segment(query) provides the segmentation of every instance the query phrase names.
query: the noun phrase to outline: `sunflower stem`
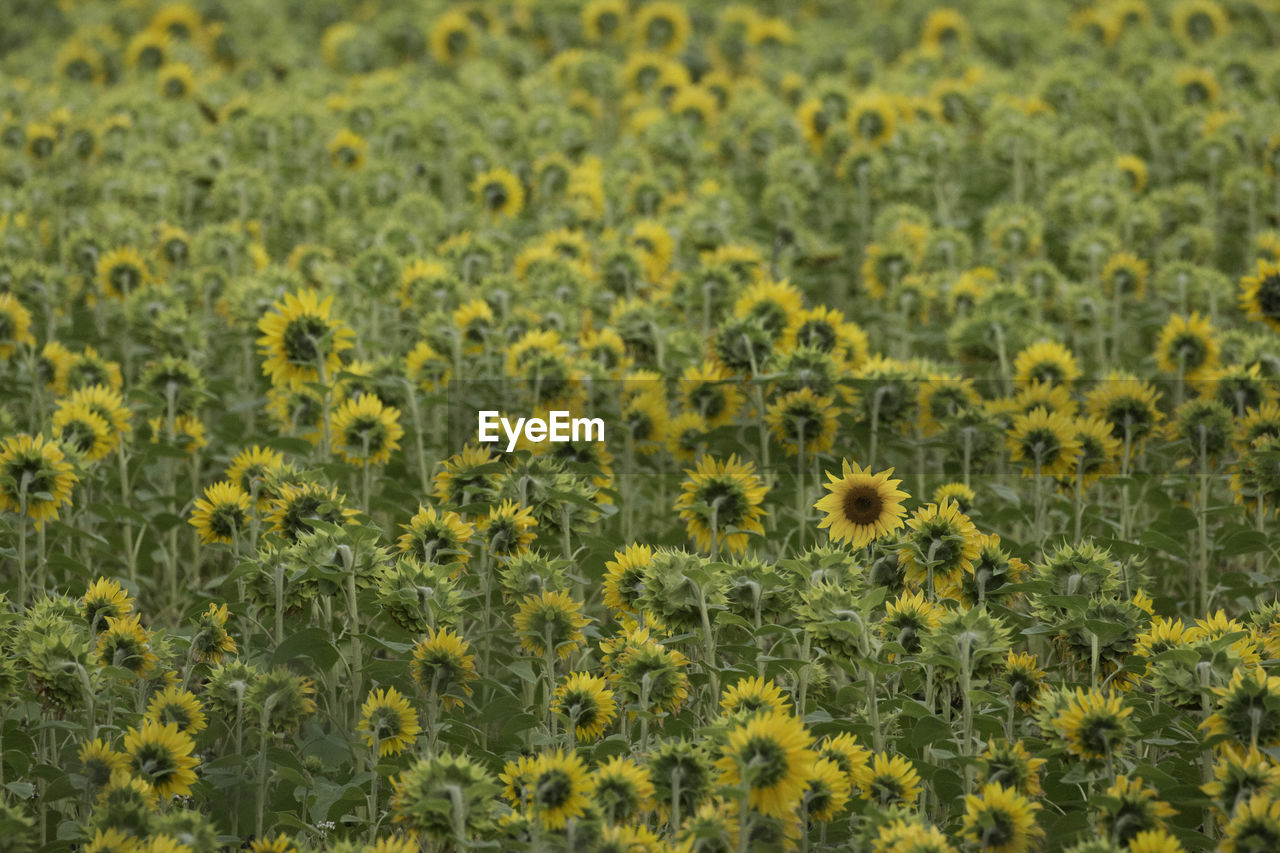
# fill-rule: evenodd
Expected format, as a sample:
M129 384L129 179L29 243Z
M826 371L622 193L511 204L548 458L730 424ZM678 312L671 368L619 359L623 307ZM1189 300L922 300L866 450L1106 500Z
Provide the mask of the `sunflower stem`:
M377 839L378 817L378 800L380 775L377 767L380 749L380 740L376 725L374 726L373 737L373 743L371 753L371 779L368 809L369 817L369 844L375 844Z

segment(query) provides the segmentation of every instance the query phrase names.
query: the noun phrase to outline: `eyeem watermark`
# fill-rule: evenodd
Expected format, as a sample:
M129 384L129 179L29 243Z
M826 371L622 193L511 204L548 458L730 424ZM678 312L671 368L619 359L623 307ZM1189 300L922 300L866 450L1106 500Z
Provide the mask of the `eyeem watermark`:
M568 411L560 410L549 411L548 418L518 418L513 422L496 410L482 410L477 413L478 441L482 443L495 443L501 440L499 427L507 440L506 452L514 450L521 436L531 443L598 442L604 442L604 421L600 418L574 418Z

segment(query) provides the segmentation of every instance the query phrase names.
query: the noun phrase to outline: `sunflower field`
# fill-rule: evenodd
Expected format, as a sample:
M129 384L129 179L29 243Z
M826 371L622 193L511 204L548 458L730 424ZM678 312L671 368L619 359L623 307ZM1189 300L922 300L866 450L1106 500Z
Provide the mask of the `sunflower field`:
M1280 4L1273 0L773 0L731 4L702 0L2 0L0 30L0 851L463 853L467 851L998 853L1276 853L1280 846Z

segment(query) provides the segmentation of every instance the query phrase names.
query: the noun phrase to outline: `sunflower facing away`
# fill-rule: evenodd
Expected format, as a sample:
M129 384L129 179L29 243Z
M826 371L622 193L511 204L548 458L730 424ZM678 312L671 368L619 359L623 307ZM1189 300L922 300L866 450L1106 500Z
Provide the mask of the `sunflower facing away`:
M828 514L819 524L819 529L828 528L832 539L838 542L846 542L853 548L861 548L902 527L905 514L902 502L910 496L897 488L901 480L891 479L894 470L890 468L873 475L870 470L844 460L841 477L827 472L830 481L824 486L831 492L816 502L813 507Z
M327 379L332 379L342 364L341 354L353 346L354 332L331 315L333 299L331 295L321 300L315 291L305 290L295 293L286 294L282 300L275 303L270 311L259 320L258 327L262 333L257 342L264 358L263 373L276 385L294 386L321 380L321 370Z
M674 506L700 550L716 552L721 545L731 553L740 553L746 550L749 534L763 535L764 529L760 521L763 514L760 506L767 489L756 473L754 463L739 461L735 455L721 462L704 455L696 469L686 471L687 477Z
M818 757L812 749L812 737L799 718L783 712L775 711L755 715L729 732L724 754L716 763L720 784L747 787L749 806L766 815L783 818L791 814L801 802L806 786L808 773Z
M393 687L371 691L362 708L360 719L356 727L366 745L377 748L379 757L398 755L413 744L416 737L421 730L416 712L405 697Z
M129 768L141 779L148 783L159 796L166 798L175 795L185 796L191 794L191 786L196 780L194 769L200 762L190 754L194 751L194 744L190 736L180 731L176 723L161 724L146 718L140 729L130 728L124 738L123 747L129 761Z
M4 439L0 446L0 508L18 514L24 514L33 519L38 528L50 520L57 520L61 506L70 504L72 487L79 481L58 445L38 435L17 434Z
M585 741L598 739L612 723L617 715L613 691L608 689L605 679L585 672L578 672L568 675L556 689L552 698L551 710L568 720L578 740Z

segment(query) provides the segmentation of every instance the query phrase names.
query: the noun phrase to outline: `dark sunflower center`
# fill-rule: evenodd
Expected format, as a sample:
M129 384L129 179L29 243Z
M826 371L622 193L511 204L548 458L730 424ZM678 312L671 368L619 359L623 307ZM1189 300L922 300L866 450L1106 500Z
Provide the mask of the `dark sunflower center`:
M881 494L872 486L855 486L847 491L842 504L843 513L847 521L856 525L870 525L879 519L884 507L884 500Z
M715 418L724 411L726 403L725 395L719 388L709 384L703 384L696 387L690 394L690 400L698 411L706 418Z

